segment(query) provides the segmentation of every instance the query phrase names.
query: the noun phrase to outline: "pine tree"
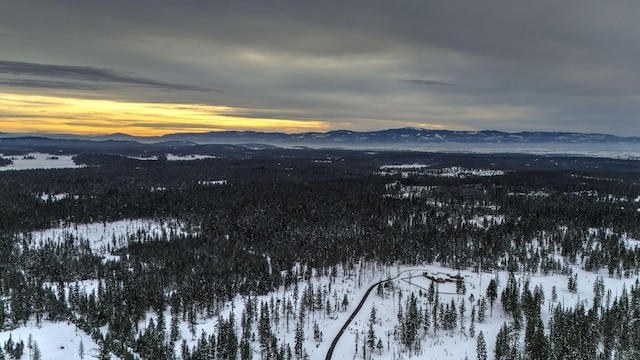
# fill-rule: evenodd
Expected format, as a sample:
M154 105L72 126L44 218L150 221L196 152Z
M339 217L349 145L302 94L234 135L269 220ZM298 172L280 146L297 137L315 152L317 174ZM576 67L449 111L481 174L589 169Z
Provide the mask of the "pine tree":
M29 357L31 360L32 355L33 345L33 338L31 332L28 337L27 347L29 352Z
M355 354L357 354L359 349L359 335L358 330L356 330L355 337Z
M487 360L487 353L486 344L483 333L481 330L477 338L477 344L476 348L477 356L477 360Z
M481 297L479 301L478 299L478 321L479 323L483 323L485 319L486 309L486 301L484 297Z
M461 301L461 303L459 309L459 319L461 335L465 333L465 320L466 322L465 314L466 310L465 305L465 301Z
M404 321L400 323L405 325L401 326L402 332L401 336L403 344L409 349L411 348L415 341L417 336L417 332L420 326L419 321L420 316L419 315L417 305L417 300L414 293L412 292L408 300L407 305L407 309L406 314L404 317Z
M342 311L346 311L347 307L348 309L349 303L348 298L346 293L345 293L341 304L342 307Z
M568 290L573 293L576 293L577 291L577 274L573 274L575 275L569 275L568 278Z
M369 348L371 353L375 347L376 343L376 337L375 333L374 326L376 322L376 310L375 306L372 306L370 316L368 323L367 342L367 344Z
M427 334L431 325L430 314L429 309L427 309L425 308L423 312L423 317L422 322L424 334Z
M501 302L505 313L513 315L517 309L519 302L519 298L518 283L513 272L510 272L508 278L507 283L501 294Z
M252 358L253 351L252 351L249 339L243 337L240 341L239 348L240 356L241 360L251 360Z
M268 342L272 335L270 318L268 305L264 302L261 303L260 316L258 326L258 332L260 343L261 348L264 352L268 346Z
M188 317L188 323L189 331L193 339L195 339L196 333L196 328L197 320L196 311L194 307L195 306L193 306L189 308Z
M5 351L5 352L11 356L14 352L14 348L15 346L14 342L12 338L12 334L10 333L7 342L6 340L3 347Z
M179 316L177 313L173 313L173 310L171 315L170 334L170 338L171 342L175 342L175 341L179 340L180 336L179 323Z
M378 350L379 355L381 355L384 348L381 338L378 338L378 341L376 347Z
M532 319L527 322L525 333L525 344L524 342L525 353L528 359L535 360L543 360L548 358L548 341L544 333L544 327L542 321L539 319Z
M313 329L314 336L314 340L317 342L322 342L323 337L323 333L320 329L318 324L316 320L314 320Z
M435 294L436 290L434 285L434 281L431 281L431 282L428 289L427 295L427 299L431 307L433 305L435 298Z
M295 342L294 351L296 355L298 358L302 358L303 354L304 344L304 331L303 326L301 321L298 321L296 326L295 333Z
M593 286L593 294L594 292L593 304L592 308L598 311L601 306L605 291L605 287L603 278L601 276L597 276L595 280Z
M432 312L433 314L432 319L434 336L435 336L440 328L441 322L440 323L439 307L437 303L436 302L433 306Z
M489 284L486 290L486 294L488 299L489 299L490 307L491 309L490 316L492 316L492 312L495 301L497 297L497 283L495 279L492 279Z
M31 360L41 360L42 358L42 354L37 343L37 342L34 341L32 345L32 355Z
M190 352L187 343L186 339L183 339L181 346L181 355L183 360L187 360L191 358Z
M475 314L476 310L475 303L472 307L472 309L470 319L469 336L473 338L474 336L475 338Z
M501 328L498 333L496 339L496 343L494 351L494 360L510 360L510 348L511 332L509 326L505 323Z
M79 347L78 350L78 354L81 360L83 360L84 359L85 351L82 339L80 339Z
M100 360L111 360L111 354L108 348L106 341L104 341L100 344L100 348L98 358Z
M466 288L464 280L459 271L455 278L457 280L455 281L456 287L456 293L458 296L458 300L461 296L466 294Z

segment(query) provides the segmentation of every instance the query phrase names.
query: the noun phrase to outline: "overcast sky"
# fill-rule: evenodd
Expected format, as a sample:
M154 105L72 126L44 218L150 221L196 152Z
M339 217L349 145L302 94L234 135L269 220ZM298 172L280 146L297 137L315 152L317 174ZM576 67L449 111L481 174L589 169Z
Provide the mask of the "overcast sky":
M143 1L0 0L0 131L116 132L144 134L212 130L325 131L335 129L368 130L407 127L471 130L596 132L640 137L640 1L439 1L415 0L312 1L298 0L274 1Z

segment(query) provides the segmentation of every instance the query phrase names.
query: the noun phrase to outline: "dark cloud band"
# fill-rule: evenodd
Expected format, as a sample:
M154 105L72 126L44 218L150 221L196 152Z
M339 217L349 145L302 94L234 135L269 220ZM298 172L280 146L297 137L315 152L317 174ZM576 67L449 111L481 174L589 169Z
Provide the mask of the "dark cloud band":
M409 83L418 85L437 86L453 86L454 84L446 82L438 81L434 80L414 79L403 79L399 81L401 81Z
M181 90L205 92L214 90L203 87L188 85L169 83L146 78L127 75L110 69L79 66L40 64L0 60L0 74L5 74L17 76L35 76L97 82L105 82L144 86L172 90ZM32 81L28 80L12 81L4 80L9 86L20 86L20 82L26 87L34 87L53 88L56 84L63 88L77 88L78 84L72 84L64 82L46 81Z
M20 87L27 88L54 89L81 90L96 90L100 88L94 85L82 83L72 82L53 81L37 80L0 80L0 86Z

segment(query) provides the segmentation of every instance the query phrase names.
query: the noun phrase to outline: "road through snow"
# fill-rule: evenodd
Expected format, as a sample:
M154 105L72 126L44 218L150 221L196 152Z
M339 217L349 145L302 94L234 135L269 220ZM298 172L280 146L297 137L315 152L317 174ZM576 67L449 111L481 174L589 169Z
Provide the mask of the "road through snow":
M342 335L356 316L363 306L371 292L375 287L387 281L394 280L401 276L403 274L408 272L421 271L429 271L425 269L411 269L409 270L405 270L400 272L393 277L389 278L375 283L370 286L365 293L359 303L345 323L341 328L338 333L334 338L327 352L325 360L331 360L333 355L334 350L338 343Z

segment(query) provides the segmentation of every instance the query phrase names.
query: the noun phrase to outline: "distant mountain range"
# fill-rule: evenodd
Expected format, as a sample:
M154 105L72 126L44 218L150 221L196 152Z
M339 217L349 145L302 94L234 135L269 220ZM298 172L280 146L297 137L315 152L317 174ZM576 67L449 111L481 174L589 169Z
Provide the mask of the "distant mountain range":
M34 151L54 147L66 152L76 149L88 149L92 151L107 151L121 149L144 152L156 152L215 145L241 145L246 148L272 147L353 148L419 148L424 149L437 144L547 144L640 144L640 137L625 137L603 134L591 134L567 132L524 132L512 133L497 131L465 131L431 130L416 128L401 128L376 131L363 132L343 130L324 132L311 132L290 134L277 132L229 131L198 133L178 133L155 137L139 137L122 134L115 134L99 136L51 135L30 136L0 133L0 152L28 149Z
M450 142L473 143L543 143L547 142L558 143L610 143L615 142L640 143L640 137L623 137L605 134L594 134L567 132L525 132L511 133L491 130L479 131L466 131L432 130L417 128L400 128L386 130L363 132L344 130L340 130L325 132L316 132L294 133L243 131L221 131L201 133L178 133L155 137L140 137L119 133L107 135L93 136L69 135L64 134L58 135L49 134L38 136L43 138L103 141L107 140L118 141L134 141L142 143L155 143L171 141L186 142L192 142L198 144L234 144L257 143L277 145L334 145L338 146L352 144L423 144ZM26 136L4 133L0 133L0 138L26 137Z
M197 143L226 143L231 144L254 143L263 143L275 145L341 146L360 145L425 145L436 143L454 142L459 143L598 143L624 142L640 143L640 137L624 137L602 134L590 134L563 132L528 132L510 133L498 131L464 131L430 130L418 128L402 128L377 131L363 132L340 130L323 133L319 132L312 132L291 134L279 133L270 133L247 131L234 131L214 132L195 134L174 134L162 136L158 140L167 141L189 141Z

